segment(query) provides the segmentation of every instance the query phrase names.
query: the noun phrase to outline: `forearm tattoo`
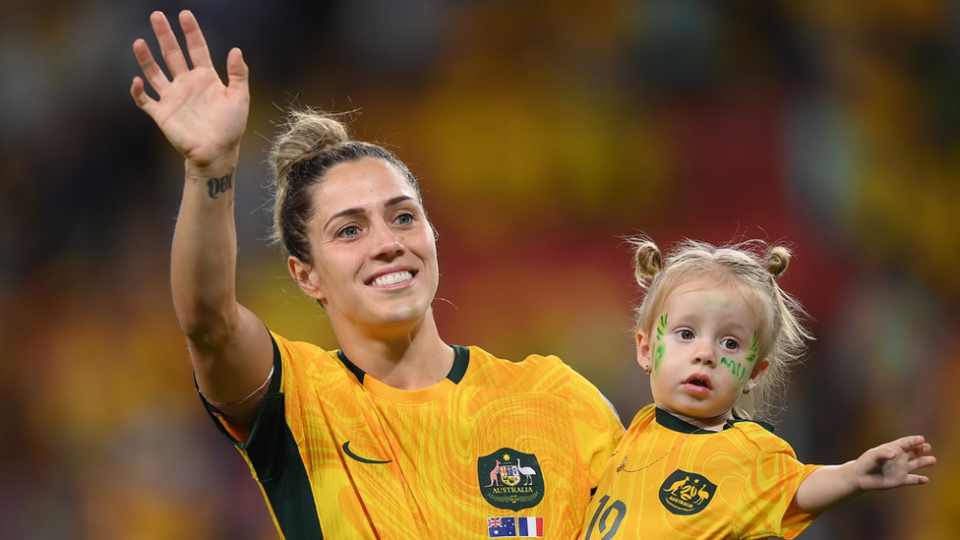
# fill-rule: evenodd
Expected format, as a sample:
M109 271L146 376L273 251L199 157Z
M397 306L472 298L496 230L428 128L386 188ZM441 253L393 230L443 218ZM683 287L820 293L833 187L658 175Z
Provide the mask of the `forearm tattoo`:
M217 178L212 178L207 181L208 192L210 199L217 199L220 194L225 193L231 189L232 189L232 179L233 173L231 172L224 176Z

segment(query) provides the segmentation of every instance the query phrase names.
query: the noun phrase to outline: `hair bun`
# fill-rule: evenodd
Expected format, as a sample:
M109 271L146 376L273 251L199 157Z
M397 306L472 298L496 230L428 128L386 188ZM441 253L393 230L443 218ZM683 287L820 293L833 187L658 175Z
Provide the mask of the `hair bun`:
M663 263L661 251L653 241L647 238L642 237L631 240L635 251L635 277L640 285L645 285L647 279L654 277L661 272Z
M778 277L786 271L790 261L791 255L788 249L782 246L773 246L768 252L766 256L766 264L768 272L774 277Z
M287 177L298 164L315 158L331 148L352 140L345 125L331 115L309 109L303 110L291 110L288 117L281 127L283 132L276 137L269 158L279 186L285 184Z

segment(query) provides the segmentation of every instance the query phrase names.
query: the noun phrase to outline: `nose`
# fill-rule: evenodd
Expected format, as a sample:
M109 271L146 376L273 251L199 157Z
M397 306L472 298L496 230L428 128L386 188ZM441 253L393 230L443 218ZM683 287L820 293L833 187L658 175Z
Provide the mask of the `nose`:
M374 225L375 258L384 257L391 258L403 253L405 249L400 237L387 223L381 221Z
M696 348L693 360L694 364L703 364L711 367L716 365L716 356L712 348L709 343L700 342Z

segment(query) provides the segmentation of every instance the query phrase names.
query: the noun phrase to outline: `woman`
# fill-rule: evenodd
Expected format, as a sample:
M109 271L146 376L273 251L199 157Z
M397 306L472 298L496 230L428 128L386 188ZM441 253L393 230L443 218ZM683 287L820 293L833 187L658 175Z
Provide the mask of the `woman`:
M144 79L136 77L130 90L138 106L151 116L185 160L184 192L172 249L172 287L176 312L187 339L200 393L225 436L240 450L260 484L283 538L485 538L493 536L577 537L582 516L603 467L623 431L617 416L595 388L554 357L531 356L519 364L500 360L476 347L449 346L439 337L431 306L439 280L435 234L422 206L416 181L398 158L378 146L350 140L344 127L332 118L310 112L295 113L270 155L277 181L275 232L287 251L289 272L303 292L326 308L342 350L327 352L312 344L291 342L266 329L258 317L237 302L235 289L236 235L233 215L234 173L249 106L248 69L238 48L228 54L226 87L214 70L204 38L193 15L185 10L179 15L192 70L164 15L152 13L151 22L172 79L163 74L143 39L134 42L134 52L158 100L146 95Z

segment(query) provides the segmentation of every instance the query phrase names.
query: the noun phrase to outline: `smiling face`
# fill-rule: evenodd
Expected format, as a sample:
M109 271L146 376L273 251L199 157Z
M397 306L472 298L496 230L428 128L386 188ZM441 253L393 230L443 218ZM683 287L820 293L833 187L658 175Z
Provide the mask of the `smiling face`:
M680 284L669 294L657 319L657 328L637 333L638 347L638 360L642 366L651 366L651 389L657 406L682 418L695 425L709 429L720 427L730 417L732 408L745 387L755 385L770 362L766 359L757 360L757 321L745 298L736 287L728 284L721 285L711 279L694 279Z
M322 301L338 334L348 326L361 333L374 336L400 327L401 331L427 315L437 289L439 276L434 232L420 204L415 190L395 167L378 158L365 158L358 161L342 163L331 168L313 191L314 214L307 227L314 261L308 264L291 257L289 263L291 274L307 295Z

